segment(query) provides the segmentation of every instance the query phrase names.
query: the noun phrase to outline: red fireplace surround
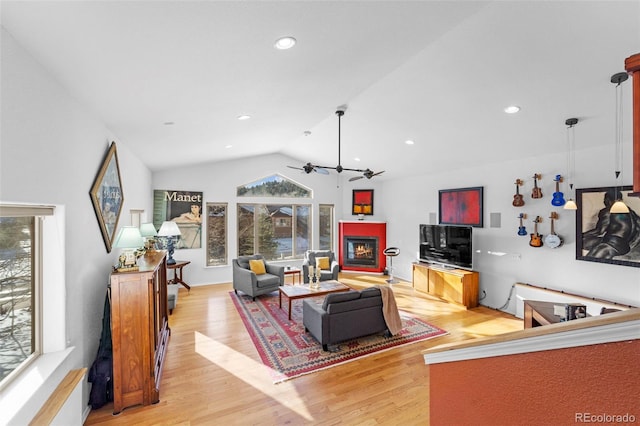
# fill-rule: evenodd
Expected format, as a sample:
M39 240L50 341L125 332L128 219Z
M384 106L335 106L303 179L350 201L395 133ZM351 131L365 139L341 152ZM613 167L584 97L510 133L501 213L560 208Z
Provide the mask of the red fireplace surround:
M381 273L385 270L386 264L386 259L384 253L386 246L386 222L362 221L339 221L339 246L338 259L341 271L356 271ZM347 248L345 245L345 237L356 238L362 237L367 238L377 238L377 265L364 265L358 266L350 264L346 264L345 259Z

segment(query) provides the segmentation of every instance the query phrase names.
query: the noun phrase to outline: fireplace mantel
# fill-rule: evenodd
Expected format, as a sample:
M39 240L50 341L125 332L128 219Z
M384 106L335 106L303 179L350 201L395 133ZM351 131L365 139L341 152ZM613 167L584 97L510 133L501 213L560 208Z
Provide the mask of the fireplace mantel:
M385 224L386 226L386 222L377 221L359 220L340 220L339 223L361 224Z
M342 271L356 271L377 273L381 273L385 270L386 264L386 258L383 251L386 247L386 222L372 221L363 221L358 220L354 221L339 221L339 247L338 260ZM345 261L348 254L346 242L348 238L364 239L369 238L376 238L376 243L375 265L355 265L351 262Z

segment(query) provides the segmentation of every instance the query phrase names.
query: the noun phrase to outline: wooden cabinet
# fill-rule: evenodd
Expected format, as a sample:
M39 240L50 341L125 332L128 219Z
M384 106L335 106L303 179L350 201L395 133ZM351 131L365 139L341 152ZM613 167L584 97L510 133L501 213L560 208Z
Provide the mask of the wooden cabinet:
M139 271L131 272L115 272L111 274L111 321L113 356L114 414L118 414L125 408L135 405L147 405L159 402L159 392L162 369L169 337L167 292L166 251L157 251L148 253L139 259Z
M418 264L413 264L413 271L412 276L413 286L415 290L423 292L428 294L428 279L429 269L426 265Z
M445 300L465 306L467 308L472 308L477 307L478 303L479 285L479 276L478 272L458 269L446 269L430 265L420 264L413 264L413 285L415 289L441 298Z

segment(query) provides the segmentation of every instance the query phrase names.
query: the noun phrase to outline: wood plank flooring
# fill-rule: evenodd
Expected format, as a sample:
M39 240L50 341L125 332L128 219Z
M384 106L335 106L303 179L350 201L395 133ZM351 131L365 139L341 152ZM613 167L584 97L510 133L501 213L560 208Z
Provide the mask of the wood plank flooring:
M181 287L177 306L170 318L171 336L163 373L159 403L145 407L139 406L126 409L117 416L112 416L112 403L90 413L85 425L300 425L306 424L323 425L429 425L429 405L428 369L419 351L442 344L504 333L524 328L521 320L501 312L483 307L468 310L414 291L410 283L401 282L392 286L399 308L448 331L448 335L390 350L278 384L273 384L228 294L232 289L231 284L194 286L189 293ZM383 284L386 277L363 274L341 274L339 280L355 288Z

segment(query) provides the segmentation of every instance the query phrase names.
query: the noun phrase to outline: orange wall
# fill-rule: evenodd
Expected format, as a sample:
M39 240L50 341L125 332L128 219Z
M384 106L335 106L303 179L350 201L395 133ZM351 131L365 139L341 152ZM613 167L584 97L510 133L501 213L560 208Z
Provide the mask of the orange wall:
M489 358L430 365L430 425L557 425L576 424L576 413L588 413L592 415L633 415L636 423L640 423L640 340L628 341Z

